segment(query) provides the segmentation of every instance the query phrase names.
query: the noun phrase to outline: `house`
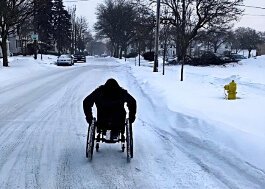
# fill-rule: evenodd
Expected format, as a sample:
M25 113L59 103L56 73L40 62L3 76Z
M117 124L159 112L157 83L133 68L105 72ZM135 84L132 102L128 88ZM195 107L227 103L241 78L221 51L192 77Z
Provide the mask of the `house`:
M176 46L174 42L169 42L171 43L167 44L166 49L166 57L176 57ZM163 56L164 50L164 44L161 44L158 51L159 51L159 55L162 56Z
M20 41L18 35L14 34L12 34L8 36L7 46L8 50L7 49L8 55L8 56L12 56L12 55L21 53L22 50L21 45L21 39ZM3 55L1 47L0 46L1 51L0 49L0 57L4 56Z
M22 49L21 45L22 47L21 40L20 41L19 36L15 34L10 34L8 38L9 42L9 49L11 54L17 54L21 53Z
M265 44L260 44L262 45L258 45L256 53L257 56L265 55Z

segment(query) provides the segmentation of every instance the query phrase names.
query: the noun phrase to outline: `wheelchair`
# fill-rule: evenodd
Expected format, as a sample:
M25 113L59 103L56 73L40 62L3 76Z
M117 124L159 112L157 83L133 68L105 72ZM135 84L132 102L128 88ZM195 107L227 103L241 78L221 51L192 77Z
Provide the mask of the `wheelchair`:
M115 134L118 134L117 138L112 139L111 134L113 130L109 130L97 128L97 123L96 118L93 118L92 123L89 125L87 134L86 151L86 156L90 161L91 159L92 161L94 148L95 148L97 153L99 150L99 146L100 142L105 143L121 143L121 148L122 152L124 152L126 147L127 161L129 162L133 156L133 140L132 123L130 123L128 118L126 119L125 124L125 131L117 130L119 132Z

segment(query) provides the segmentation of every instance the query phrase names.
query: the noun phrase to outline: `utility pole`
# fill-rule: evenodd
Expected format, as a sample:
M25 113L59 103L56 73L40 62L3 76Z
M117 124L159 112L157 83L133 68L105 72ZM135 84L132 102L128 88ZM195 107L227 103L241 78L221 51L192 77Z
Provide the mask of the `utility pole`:
M139 53L138 62L139 67L141 64L140 65L141 60L140 62L141 54L141 48L140 37L140 33L139 35L140 31L139 30L140 26L137 31L138 33L138 55ZM139 17L139 21L141 16L140 13L140 0L138 0L138 11L139 15L138 13Z
M36 23L37 25L36 21L37 23L36 16L36 0L34 0L34 7L33 5L34 9L33 12L34 10L34 23L35 21L34 26L34 38L33 36L34 44L33 42L34 50L34 58L36 61L37 57L37 39L36 35L37 37L36 30Z
M153 72L158 72L158 50L159 36L160 20L160 0L157 0L157 7L156 20L156 24L155 39L155 48L154 59L154 63Z
M72 35L71 48L72 48L71 50L74 55L75 51L75 46L76 48L75 43L76 43L75 36L75 32L76 28L75 27L76 23L75 18L76 20L75 16L76 18L76 5L73 6L72 15Z
M182 5L183 12L182 14L182 18L183 22L181 26L182 34L187 34L186 33L185 31L186 29L186 12L187 14L186 6L186 2L187 1L183 0ZM186 61L186 49L182 46L181 48L181 52L183 53L181 53L183 56L183 60L181 66L181 80L179 81L183 81L183 77L184 65ZM185 35L183 37L182 35L182 40L184 40ZM185 40L184 42L182 42L182 45L184 44L185 41L185 46L186 44Z
M141 48L140 39L138 42L138 55L139 53L138 62L139 67L140 65L140 60L141 52Z
M76 53L77 43L77 32L76 17L76 13L75 15L76 9L76 5L74 5L74 53Z

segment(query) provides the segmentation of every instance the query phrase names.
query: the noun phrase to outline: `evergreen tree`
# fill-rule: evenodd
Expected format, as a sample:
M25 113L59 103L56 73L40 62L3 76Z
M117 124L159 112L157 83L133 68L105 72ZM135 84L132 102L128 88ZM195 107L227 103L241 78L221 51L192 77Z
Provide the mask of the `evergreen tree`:
M52 0L35 0L35 6L36 8L34 18L34 27L36 32L38 33L40 41L49 45L53 44L52 43L53 25L52 20L53 22L52 11L53 5Z
M53 32L54 39L57 44L57 49L58 47L59 54L64 51L69 49L70 48L71 40L71 17L67 10L65 10L62 0L54 0L53 13L53 26L54 34Z

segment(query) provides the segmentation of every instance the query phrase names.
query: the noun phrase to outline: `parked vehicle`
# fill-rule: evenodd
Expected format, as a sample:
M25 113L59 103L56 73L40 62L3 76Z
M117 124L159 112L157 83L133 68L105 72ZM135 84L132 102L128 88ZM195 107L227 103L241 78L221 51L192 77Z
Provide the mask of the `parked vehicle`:
M174 65L178 63L177 58L178 57L167 57L166 60L168 65Z
M205 52L200 58L202 63L203 63L207 65L219 65L224 63L221 57L222 56L217 56L217 55L211 52Z
M227 56L229 57L235 62L237 62L241 60L246 59L246 57L242 55L238 54L231 54Z
M86 62L86 56L82 53L78 53L74 54L74 61L75 63L79 61Z
M58 67L60 65L68 65L70 66L74 65L74 61L72 56L69 54L64 54L60 55L57 59L57 63Z
M230 57L229 56L217 53L214 53L215 55L223 61L223 63L230 63L235 61Z
M192 65L206 65L204 66L211 65L220 65L228 63L235 62L230 57L216 53L214 53L210 51L205 51L200 57L194 58L190 58L187 62Z
M100 55L102 56L100 57L107 57L108 55L104 53Z

